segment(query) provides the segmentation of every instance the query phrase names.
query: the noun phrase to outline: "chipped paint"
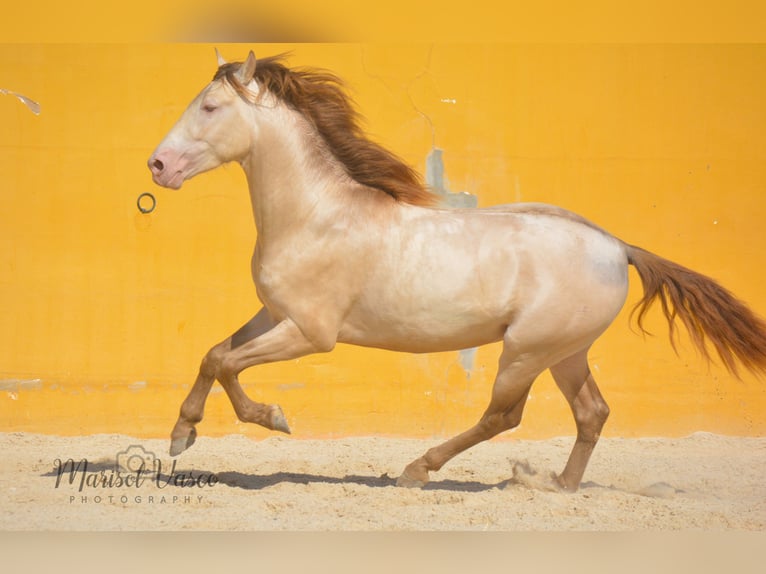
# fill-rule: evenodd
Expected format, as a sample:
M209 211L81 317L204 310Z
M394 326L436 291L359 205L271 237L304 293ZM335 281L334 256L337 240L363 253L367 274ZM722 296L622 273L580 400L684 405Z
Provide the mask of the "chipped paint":
M477 348L470 348L459 351L459 362L466 374L466 377L470 379L472 373L474 369Z
M478 197L465 191L457 192L451 192L447 187L446 179L444 173L443 150L434 147L428 155L426 159L426 182L434 192L441 196L441 202L446 206L463 208L478 207Z
M42 388L42 379L6 379L4 380L0 380L0 391L6 391L17 392L20 390L37 390Z
M23 95L13 91L1 88L0 89L0 94L13 96L26 105L29 110L36 115L39 115L41 111L40 104L37 102Z

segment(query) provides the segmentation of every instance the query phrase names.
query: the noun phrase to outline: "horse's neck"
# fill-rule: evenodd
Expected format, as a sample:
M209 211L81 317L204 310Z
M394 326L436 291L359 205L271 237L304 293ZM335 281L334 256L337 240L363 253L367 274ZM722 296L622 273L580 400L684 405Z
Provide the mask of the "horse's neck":
M342 170L332 163L332 155L319 149L304 120L291 111L283 109L273 111L273 116L260 126L258 143L242 163L247 176L253 210L259 241L264 242L278 239L286 233L296 233L296 223L308 231L314 224L321 225L321 218L328 217L342 207L342 187L350 183L344 180Z

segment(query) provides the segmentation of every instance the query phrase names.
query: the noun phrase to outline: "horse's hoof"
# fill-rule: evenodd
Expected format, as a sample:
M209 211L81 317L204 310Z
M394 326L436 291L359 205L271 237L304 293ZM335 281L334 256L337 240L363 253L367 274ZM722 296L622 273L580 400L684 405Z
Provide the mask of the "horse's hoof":
M404 473L396 480L396 486L406 488L423 488L428 481L419 480L411 478Z
M175 457L193 445L197 437L196 429L192 428L190 432L187 436L183 436L171 439L170 455Z
M566 485L563 479L552 472L548 473L538 471L532 468L530 464L526 461L514 463L512 469L513 475L508 484L511 485L520 485L535 490L551 492L575 492L577 487L570 490Z
M549 478L548 485L550 486L549 490L565 493L573 493L577 492L579 488L579 484L576 484L573 486L568 485L563 477L552 472Z
M286 419L281 408L277 405L272 405L271 418L272 429L274 430L283 432L287 434L291 434L291 431L289 427Z

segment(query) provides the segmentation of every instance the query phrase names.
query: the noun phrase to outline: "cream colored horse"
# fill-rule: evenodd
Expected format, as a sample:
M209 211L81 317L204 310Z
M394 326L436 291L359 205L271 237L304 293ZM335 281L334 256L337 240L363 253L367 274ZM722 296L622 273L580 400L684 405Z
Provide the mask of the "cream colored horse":
M214 79L193 101L147 162L157 184L178 189L186 179L227 162L238 162L246 173L257 231L251 271L263 309L234 334L208 352L172 432L171 454L176 455L193 444L213 380L221 382L240 420L290 433L280 406L256 403L246 396L238 382L238 374L250 366L331 351L338 342L418 353L457 350L502 340L503 348L488 408L474 427L430 450L407 466L397 484L420 487L454 455L519 424L533 380L548 368L574 413L578 436L565 468L555 481L563 490L576 491L609 412L587 364L587 351L623 307L628 289L628 264L636 266L645 287L638 323L652 301L659 298L669 321L679 316L706 357L706 340L733 372L736 359L755 371L766 367L766 329L762 321L710 279L625 243L573 213L541 204L517 204L486 209L443 209L432 206L433 199L410 168L361 133L352 108L335 77L323 72L290 70L277 57L257 61L251 52L244 63L220 63Z

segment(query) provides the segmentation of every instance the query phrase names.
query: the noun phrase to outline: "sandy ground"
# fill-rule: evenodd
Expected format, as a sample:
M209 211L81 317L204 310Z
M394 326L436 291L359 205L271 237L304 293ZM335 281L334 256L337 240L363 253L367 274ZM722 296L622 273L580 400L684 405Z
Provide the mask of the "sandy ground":
M698 433L685 438L601 439L578 493L568 495L536 486L540 478L562 469L573 439L565 438L537 441L497 440L477 446L432 475L432 482L423 490L396 488L393 481L406 464L439 441L369 437L328 440L300 440L276 436L259 442L240 436L200 438L194 446L174 460L167 456L167 440L141 440L122 435L64 437L19 433L0 434L0 529L46 531L164 530L349 531L386 530L450 531L517 530L532 531L719 530L762 531L766 529L766 438L737 438ZM142 446L146 462L162 464L158 474L115 472L118 459L135 471L138 459L123 456L133 444ZM88 462L73 471L69 459Z

